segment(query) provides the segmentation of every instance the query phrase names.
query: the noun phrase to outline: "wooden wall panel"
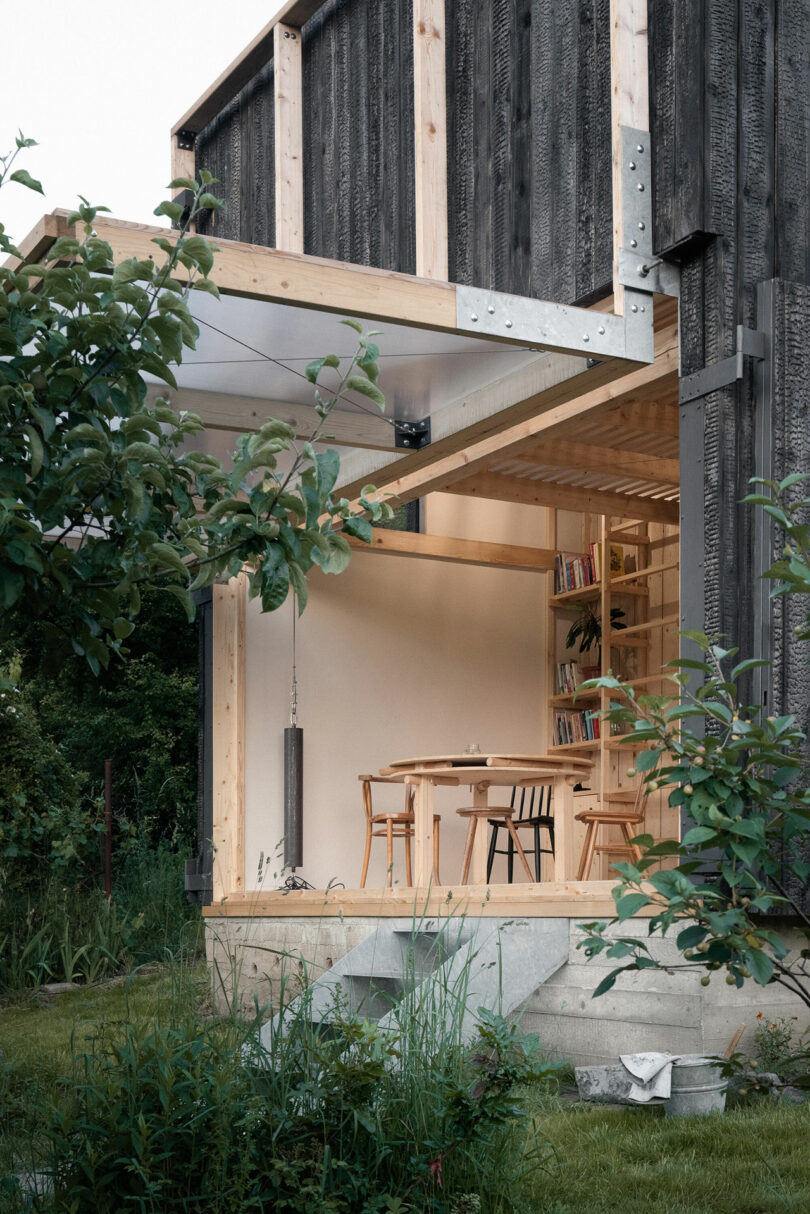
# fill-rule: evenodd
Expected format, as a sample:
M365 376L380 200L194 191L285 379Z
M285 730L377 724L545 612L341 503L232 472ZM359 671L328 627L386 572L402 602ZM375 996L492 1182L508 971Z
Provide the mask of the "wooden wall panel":
M227 239L245 240L269 246L275 244L274 159L275 154L273 69L271 61L199 135L196 142L196 169L207 168L219 181L213 190L227 202L227 210L218 214L203 216L198 226L199 232Z
M609 0L494 0L488 5L472 0L448 0L448 173L451 280L566 302L587 300L610 290L612 216L610 166Z
M304 127L305 249L307 253L411 273L415 272L414 197L412 6L409 0L330 0L304 28Z

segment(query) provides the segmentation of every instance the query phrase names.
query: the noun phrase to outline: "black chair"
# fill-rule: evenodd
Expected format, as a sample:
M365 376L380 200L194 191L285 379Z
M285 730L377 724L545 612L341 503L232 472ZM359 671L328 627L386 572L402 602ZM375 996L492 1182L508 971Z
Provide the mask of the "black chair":
M554 820L551 808L552 787L548 785L528 788L513 786L510 803L513 813L511 821L516 829L532 828L534 837L535 875L537 883L541 881L541 854L548 854L555 857ZM489 824L492 829L487 864L487 882L491 877L495 854L507 856L508 882L513 883L514 855L515 851L513 839L507 829L507 847L503 849L497 847L498 830L506 825L503 819L489 819ZM544 828L548 831L549 847L540 846L540 831Z

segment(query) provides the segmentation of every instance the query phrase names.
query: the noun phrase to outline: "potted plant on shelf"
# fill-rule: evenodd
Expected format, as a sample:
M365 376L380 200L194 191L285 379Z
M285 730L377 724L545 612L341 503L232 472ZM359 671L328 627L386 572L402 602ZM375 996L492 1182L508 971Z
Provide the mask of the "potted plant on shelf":
M579 640L579 653L583 654L596 646L597 650L597 664L593 666L582 665L583 678L588 679L597 677L601 674L602 654L602 626L601 619L594 611L590 603L571 604L571 608L579 613L577 619L572 623L565 640L565 647L570 650ZM610 625L613 630L625 629L626 625L620 622L626 614L621 608L613 607L610 614Z

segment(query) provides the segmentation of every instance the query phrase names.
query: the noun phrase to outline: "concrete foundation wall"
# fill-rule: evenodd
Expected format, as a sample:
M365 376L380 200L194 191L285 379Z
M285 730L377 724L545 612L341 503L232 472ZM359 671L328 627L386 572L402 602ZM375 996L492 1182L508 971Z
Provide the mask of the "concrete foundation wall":
M749 980L741 990L726 985L724 971L716 971L708 987L700 986L701 971L647 972L620 976L613 990L593 1001L592 992L614 963L600 957L589 962L577 945L584 937L576 919L571 919L568 961L527 1000L520 1020L525 1030L537 1033L545 1048L577 1065L613 1062L620 1053L662 1049L677 1053L723 1054L738 1025L746 1024L739 1049L753 1054L758 1012L768 1021L795 1015L797 1032L809 1026L810 1015L804 1005L781 986L761 987ZM379 920L372 918L282 918L210 919L206 925L207 958L212 972L215 1004L222 1010L232 1001L235 975L241 1009L277 1006L283 986L294 995L376 930ZM652 955L675 965L681 960L673 941L650 941ZM627 935L627 925L611 933ZM796 935L796 948L805 945Z

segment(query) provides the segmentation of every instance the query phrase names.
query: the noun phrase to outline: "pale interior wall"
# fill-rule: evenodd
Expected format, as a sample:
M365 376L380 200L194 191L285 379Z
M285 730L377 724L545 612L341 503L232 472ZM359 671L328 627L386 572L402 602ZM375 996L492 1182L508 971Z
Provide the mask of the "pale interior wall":
M365 830L358 773L375 772L393 758L458 751L475 741L484 749L537 752L545 749L547 575L359 553L340 577L311 573L309 605L298 623L299 724L304 728L304 862L300 874L319 889L336 880L351 888L359 884ZM255 600L247 608L246 807L246 889L256 889L260 853L273 858L283 837L283 729L288 725L292 619L291 602L272 615L262 615ZM426 504L427 529L432 533L544 547L548 537L547 509L474 501L451 495L434 495ZM437 789L437 809L442 812L441 873L443 884L459 880L465 827L453 810L472 801L468 789ZM385 879L385 840L375 838L367 886L382 887ZM374 808L401 808L405 791L380 787ZM394 880L404 885L403 844L395 852ZM262 887L277 886L280 862L270 862Z

